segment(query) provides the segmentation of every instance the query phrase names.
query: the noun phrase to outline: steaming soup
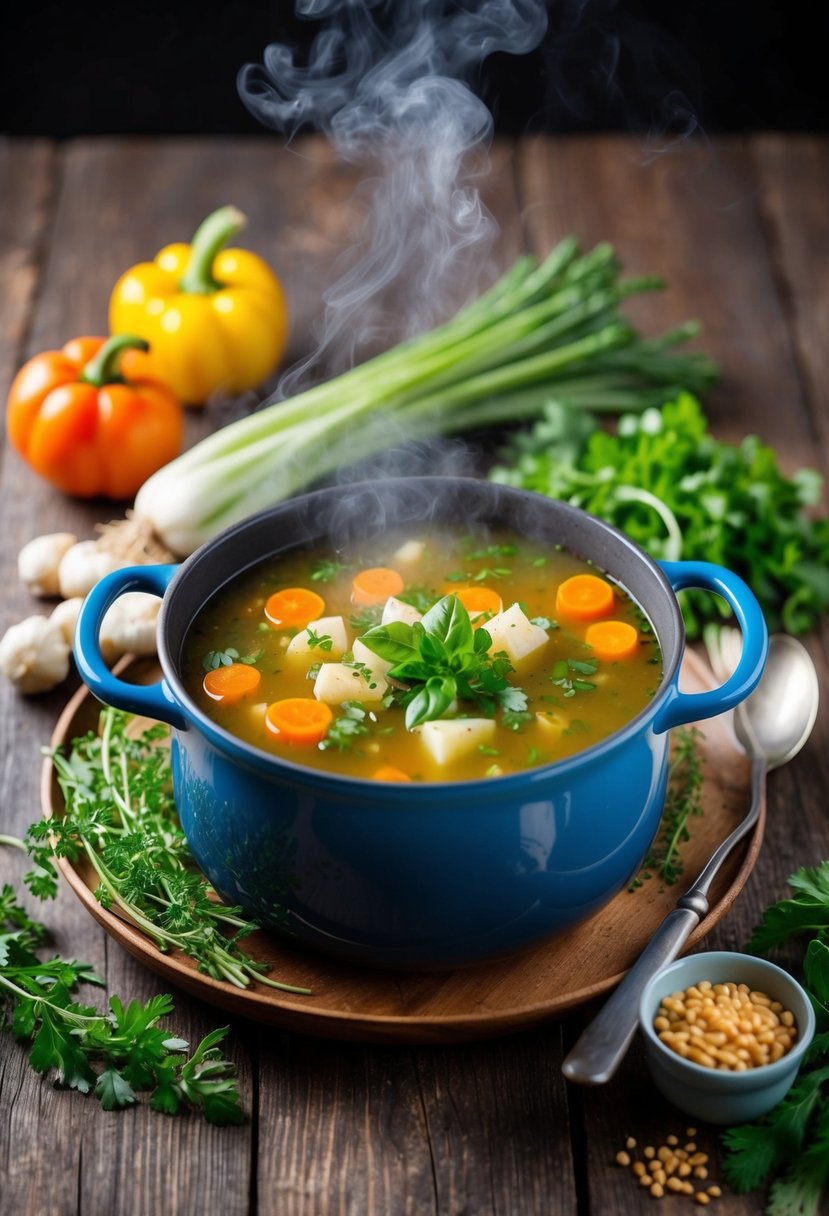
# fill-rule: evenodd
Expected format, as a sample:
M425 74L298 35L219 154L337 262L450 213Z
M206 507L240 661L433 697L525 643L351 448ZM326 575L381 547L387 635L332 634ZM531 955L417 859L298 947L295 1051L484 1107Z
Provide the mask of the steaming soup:
M395 535L365 551L297 550L260 564L222 589L197 616L185 642L183 672L189 693L208 717L248 743L288 760L332 772L381 781L436 781L496 778L569 757L624 726L646 706L661 681L661 654L648 620L626 591L590 564L568 552L503 531L481 534Z

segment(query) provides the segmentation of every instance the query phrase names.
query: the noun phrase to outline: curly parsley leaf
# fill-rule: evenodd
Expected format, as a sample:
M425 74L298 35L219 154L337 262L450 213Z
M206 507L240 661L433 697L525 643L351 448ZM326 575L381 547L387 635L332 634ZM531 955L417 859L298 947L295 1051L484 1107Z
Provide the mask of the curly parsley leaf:
M243 1119L233 1066L217 1049L228 1028L211 1032L188 1058L188 1043L160 1026L158 1020L174 1011L170 996L155 996L145 1003L135 1000L124 1006L117 996L110 997L108 1014L76 1001L74 992L81 983L102 984L88 964L58 957L42 959L39 954L48 937L45 926L29 917L8 884L0 894L0 1027L30 1045L29 1064L37 1073L54 1075L58 1083L86 1094L93 1092L106 1110L124 1109L137 1103L140 1091L151 1091L151 1106L173 1113L186 1106L198 1108L210 1122L235 1123ZM159 1092L174 1094L176 1103L158 1102Z
M709 560L741 574L757 595L770 629L799 633L808 632L829 608L829 519L808 513L820 498L822 479L815 470L802 470L790 478L781 471L776 453L753 435L736 444L714 439L697 399L682 393L674 402L619 417L616 434L608 433L593 419L559 401L545 406L545 415L503 453L507 462L490 473L491 479L528 489L571 503L618 526L657 558ZM689 637L698 637L706 621L717 621L730 613L723 601L699 591L684 591L679 595Z

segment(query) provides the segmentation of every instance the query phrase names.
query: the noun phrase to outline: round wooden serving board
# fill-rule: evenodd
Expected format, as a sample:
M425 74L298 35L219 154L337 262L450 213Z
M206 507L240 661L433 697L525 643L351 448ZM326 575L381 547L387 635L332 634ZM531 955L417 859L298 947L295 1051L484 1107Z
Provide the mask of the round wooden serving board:
M59 867L80 900L106 931L146 966L180 988L225 1011L295 1031L334 1038L393 1043L451 1042L506 1033L564 1013L613 987L638 956L646 942L684 890L683 881L663 890L655 877L633 892L624 891L590 921L516 958L450 972L388 972L351 965L298 948L275 935L259 932L244 941L250 954L273 965L272 978L313 990L305 997L255 985L244 991L201 974L186 956L162 954L134 925L99 904L93 894L97 882L90 866L62 860ZM688 886L713 850L746 813L749 795L749 765L733 734L729 714L705 722L701 745L704 757L703 816L691 820L691 839L682 848L684 871ZM713 886L711 912L690 937L687 948L696 946L728 910L750 875L762 841L765 806L753 835L728 858ZM101 705L83 688L69 702L56 727L51 745L62 746L96 726ZM682 689L695 692L712 686L713 679L702 661L690 651L683 662ZM45 815L61 815L65 806L51 761L45 761L42 788ZM120 674L141 684L159 677L154 660L132 661Z

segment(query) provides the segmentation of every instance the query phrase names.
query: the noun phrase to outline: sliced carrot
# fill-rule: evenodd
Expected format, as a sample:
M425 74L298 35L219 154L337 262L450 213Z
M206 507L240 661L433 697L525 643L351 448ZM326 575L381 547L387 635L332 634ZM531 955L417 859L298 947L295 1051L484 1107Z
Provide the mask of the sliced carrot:
M321 596L312 590L300 587L282 589L270 596L265 605L265 617L275 625L285 627L302 627L322 616L325 609L325 603Z
M464 607L471 618L484 614L499 614L502 610L502 600L496 591L484 586L471 586L453 592Z
M265 718L267 728L286 743L305 746L317 744L324 738L333 719L333 712L328 705L313 698L293 697L274 702L267 707Z
M412 777L394 766L387 765L379 768L373 773L372 779L381 781L400 782L410 782Z
M395 569L384 567L376 567L362 570L355 575L352 584L352 599L354 603L367 606L383 603L391 596L396 596L404 589L405 583L401 575Z
M635 653L638 646L638 632L633 626L626 622L615 620L607 620L590 625L586 631L585 640L593 649L597 658L609 661L630 659Z
M556 592L556 610L557 614L579 620L595 620L608 615L614 609L614 594L612 586L605 580L593 575L584 574L574 576L561 583Z
M225 705L233 704L259 687L261 677L260 672L251 664L233 663L226 666L221 666L206 673L203 682L203 689L212 699Z

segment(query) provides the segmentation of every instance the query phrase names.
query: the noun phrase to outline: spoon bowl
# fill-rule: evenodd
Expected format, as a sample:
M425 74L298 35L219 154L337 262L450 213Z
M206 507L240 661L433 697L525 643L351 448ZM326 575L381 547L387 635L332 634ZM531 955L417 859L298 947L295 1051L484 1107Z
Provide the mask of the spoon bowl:
M754 693L736 709L734 717L734 727L738 738L749 755L761 755L765 760L768 771L781 766L799 752L811 733L817 716L819 701L819 684L816 669L808 653L801 643L789 635L776 634L770 640L767 662L761 681Z

